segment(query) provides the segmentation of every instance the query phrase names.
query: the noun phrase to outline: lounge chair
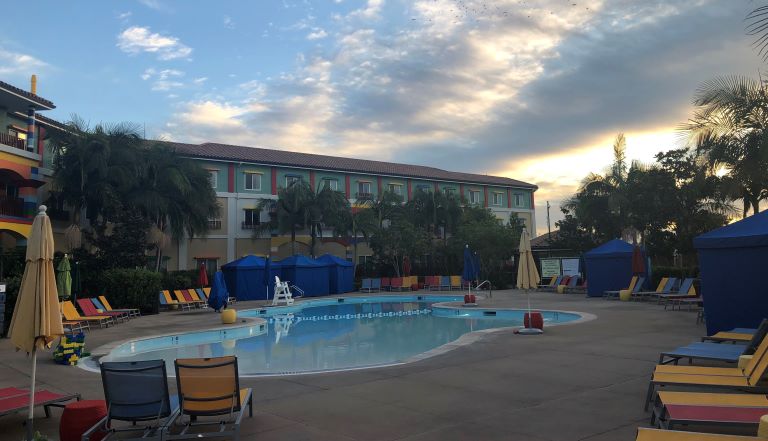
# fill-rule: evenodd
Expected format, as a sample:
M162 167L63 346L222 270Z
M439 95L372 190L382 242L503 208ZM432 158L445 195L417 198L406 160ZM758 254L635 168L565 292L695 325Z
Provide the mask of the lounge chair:
M768 338L764 338L741 374L732 376L723 375L723 369L729 369L727 373L733 373L735 368L724 368L689 366L657 366L656 369L660 372L654 372L649 385L645 403L646 410L660 388L669 386L680 387L693 387L705 389L720 389L744 391L755 393L768 393L768 388L761 382L768 368L768 357L766 353L768 349ZM671 368L689 368L682 373L675 373L683 369L676 369L674 374L670 372Z
M742 344L726 344L713 342L704 340L700 342L693 343L687 346L669 351L662 352L660 355L659 364L667 364L671 363L678 364L680 359L687 359L691 362L695 359L711 360L729 362L737 362L741 355L750 355L754 353L768 333L768 319L764 319L756 330L751 335L751 340Z
M129 314L129 316L136 317L141 316L140 310L135 308L123 308L113 309L108 301L104 295L98 297L98 300L106 311L113 312L125 312Z
M635 441L752 441L765 440L762 438L749 436L729 435L705 433L667 430L643 428L638 428L638 432Z
M210 296L211 288L209 287L205 287L201 289L203 290L203 291L207 298L208 297Z
M676 292L672 292L658 295L658 303L665 303L673 299L683 298L689 296L695 296L696 294L695 288L693 287L694 279L692 278L685 278Z
M195 291L200 299L206 302L207 304L208 299L208 295L205 294L205 290L204 292L203 289L199 288L198 287Z
M379 278L376 278L372 279L372 290L375 292L380 292L381 290L381 279Z
M632 293L630 300L644 300L649 297L670 293L676 282L676 278L662 277L655 291L640 291Z
M539 284L536 289L539 289L556 286L557 282L558 282L559 276L552 276L547 284Z
M182 289L181 292L184 299L195 308L201 308L206 302L201 301L197 295L193 290L186 289Z
M391 289L391 278L387 277L382 277L381 280L381 290L384 291L390 291Z
M449 276L440 276L439 289L440 290L450 290L451 285Z
M538 287L537 290L542 291L546 291L550 292L552 291L556 291L557 287L561 284L565 276L560 275L555 277L554 281L555 282L548 285Z
M174 296L176 301L182 309L191 309L196 306L194 303L187 300L182 290L174 290L173 293Z
M71 301L65 301L60 303L61 307L61 311L66 321L72 322L73 321L80 322L85 321L89 323L97 323L101 327L107 327L114 322L114 318L107 316L81 316L76 309L74 305Z
M759 394L710 393L690 392L660 391L657 395L657 397L650 423L653 425L660 419L664 419L664 407L676 405L693 406L721 406L763 408L765 413L768 413L768 396Z
M178 407L171 400L168 390L166 366L164 360L149 360L147 361L119 362L103 362L100 366L105 399L107 406L107 415L83 434L82 441L88 441L93 434L108 433L103 439L108 439L119 434L132 434L131 439L163 439L170 425L178 416ZM115 422L128 423L116 427Z
M363 278L365 279L362 279L360 291L363 292L372 292L372 279L367 278Z
M79 333L90 331L90 326L88 322L84 321L70 320L62 319L62 326L63 324L65 334L73 335Z
M709 336L702 337L702 341L723 342L733 342L731 343L747 342L751 340L758 329L746 328L736 328L726 331L721 331Z
M754 407L702 405L678 405L674 404L664 406L657 417L660 427L671 430L675 425L690 425L701 424L709 426L714 425L727 428L740 427L757 427L762 416L768 413L768 407Z
M604 293L604 297L609 298L614 298L618 299L621 290L613 290L609 291L605 291ZM628 288L625 288L631 292L635 291L635 287L637 284L638 280L638 276L632 276Z
M578 284L572 288L566 288L566 293L586 293L588 287L587 284L587 279L582 279L584 280L580 280L582 284ZM578 278L581 279L581 277Z
M461 276L450 276L450 289L453 290L461 290L462 288L462 283Z
M90 299L76 299L77 303L83 313L89 316L100 316L111 317L117 322L126 320L126 313L119 313L115 312L111 313L107 312L99 312L96 308L93 303Z
M170 310L174 306L179 306L179 302L172 298L170 292L167 290L163 290L158 293L159 302L160 306Z
M187 291L192 301L196 303L199 307L206 308L208 307L207 302L207 298L199 296L196 290L194 289L188 289Z
M212 358L180 359L175 360L175 368L181 418L177 422L171 433L163 437L163 440L205 438L209 437L239 440L240 429L244 406L248 405L249 417L253 416L251 388L240 388L237 362L237 358L233 356ZM213 426L209 431L196 430ZM184 421L184 416L189 417Z
M30 402L30 391L13 387L8 387L0 389L0 417L17 413L28 411ZM70 401L74 399L80 402L80 394L60 394L44 390L37 390L34 395L34 407L42 406L46 417L50 417L50 407L59 407L63 408L66 401Z

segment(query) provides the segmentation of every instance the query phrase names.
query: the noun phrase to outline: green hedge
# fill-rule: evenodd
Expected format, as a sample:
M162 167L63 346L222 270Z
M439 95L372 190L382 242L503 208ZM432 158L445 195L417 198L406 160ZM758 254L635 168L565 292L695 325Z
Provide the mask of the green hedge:
M196 288L199 287L198 282L199 270L183 270L181 271L170 271L163 274L161 283L162 285L162 289L172 290Z
M161 289L162 276L158 273L143 269L111 269L103 272L101 276L101 284L113 308L139 308L143 314L156 314L159 309L159 301L158 294Z

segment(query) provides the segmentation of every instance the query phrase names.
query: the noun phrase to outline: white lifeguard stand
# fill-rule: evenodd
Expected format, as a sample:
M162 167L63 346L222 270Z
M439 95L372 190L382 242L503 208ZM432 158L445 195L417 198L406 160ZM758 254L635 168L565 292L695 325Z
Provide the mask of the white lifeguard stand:
M283 303L286 305L292 305L294 302L290 288L287 282L281 282L278 276L275 276L275 284L273 300L272 305L277 306Z

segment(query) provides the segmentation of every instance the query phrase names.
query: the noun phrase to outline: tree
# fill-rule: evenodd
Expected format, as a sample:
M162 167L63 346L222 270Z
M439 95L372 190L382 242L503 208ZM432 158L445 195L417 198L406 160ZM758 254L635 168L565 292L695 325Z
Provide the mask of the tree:
M768 90L761 79L753 79L741 76L726 76L717 78L703 84L697 92L694 101L696 109L690 121L681 128L687 134L693 147L705 158L712 174L725 173L722 183L726 193L732 200L742 199L743 203L742 215L746 216L750 210L754 213L760 212L760 202L768 198Z

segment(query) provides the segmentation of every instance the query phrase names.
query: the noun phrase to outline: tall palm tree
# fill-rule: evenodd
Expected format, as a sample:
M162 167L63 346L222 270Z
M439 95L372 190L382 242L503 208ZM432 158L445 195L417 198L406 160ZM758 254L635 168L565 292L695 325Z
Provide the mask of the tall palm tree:
M712 173L726 172L723 181L733 200L741 199L743 203L742 215L746 216L750 210L754 213L760 212L760 202L768 198L768 89L761 78L755 79L742 76L727 76L716 78L703 84L696 93L694 101L696 108L692 119L681 128L687 135L693 147L706 158Z

